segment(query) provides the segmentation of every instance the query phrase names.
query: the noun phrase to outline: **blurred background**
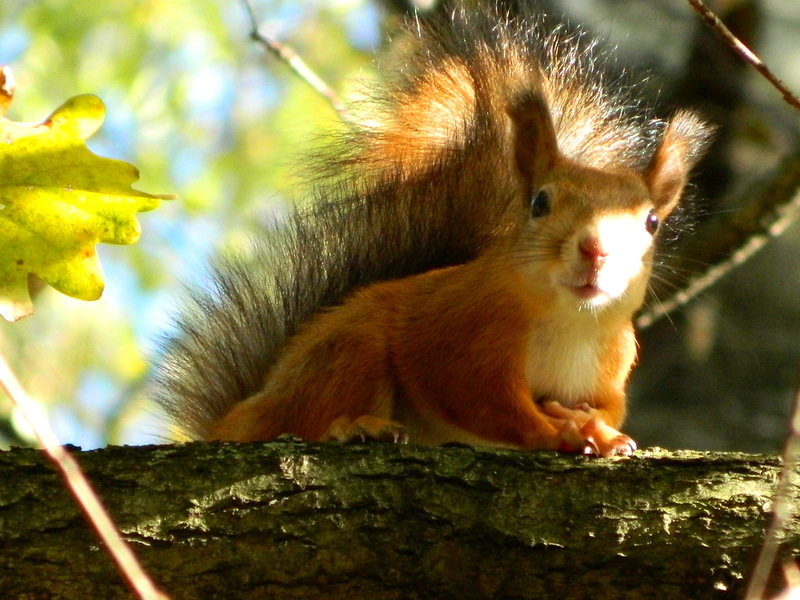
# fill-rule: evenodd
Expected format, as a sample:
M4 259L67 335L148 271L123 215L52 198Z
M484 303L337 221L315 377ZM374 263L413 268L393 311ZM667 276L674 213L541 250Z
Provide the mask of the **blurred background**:
M46 287L35 298L36 314L16 324L0 322L0 350L49 417L61 440L87 449L112 444L160 443L170 438L169 426L145 395L149 363L158 360L158 338L168 331L183 287L203 285L208 258L221 249L240 247L292 201L302 202L306 189L296 167L304 152L323 142L322 135L340 125L336 114L321 97L248 38L250 25L241 2L216 0L39 0L4 0L0 5L0 63L12 67L18 87L8 117L20 121L41 121L67 98L84 92L99 95L107 106L106 123L88 144L96 153L134 163L141 170L140 190L178 195L155 212L140 214L143 236L134 247L98 246L107 281L103 298L93 304L72 300ZM800 226L794 226L692 303L641 333L641 365L633 374L628 432L644 446L773 452L782 446L800 363ZM715 148L697 180L695 222L744 209L749 189L774 173L784 158L800 155L800 114L706 30L684 0L556 0L533 2L615 45L619 67L648 74L644 87L665 116L676 106L695 106L721 128ZM415 4L409 0L252 0L263 30L293 48L346 100L379 75L374 57L392 53L391 34ZM795 0L721 0L709 3L795 92L800 92L800 6ZM0 446L31 444L30 433L8 400L0 394ZM432 1L416 3L420 12L442 10ZM664 253L679 253L680 244Z

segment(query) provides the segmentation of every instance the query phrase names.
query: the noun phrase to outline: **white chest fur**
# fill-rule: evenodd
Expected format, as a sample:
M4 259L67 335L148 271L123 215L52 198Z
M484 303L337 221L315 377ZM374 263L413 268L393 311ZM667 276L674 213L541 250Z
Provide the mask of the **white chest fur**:
M529 336L526 367L526 374L533 397L537 399L546 396L567 406L572 406L590 400L597 386L602 355L607 349L604 337L604 328L588 314L586 319L575 319L568 323L535 323Z

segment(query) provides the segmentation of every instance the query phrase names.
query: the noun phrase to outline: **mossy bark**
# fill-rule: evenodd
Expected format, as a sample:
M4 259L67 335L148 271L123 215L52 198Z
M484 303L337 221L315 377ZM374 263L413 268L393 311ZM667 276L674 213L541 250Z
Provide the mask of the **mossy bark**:
M268 444L198 444L152 447L107 448L78 456L125 535L159 586L174 598L329 599L614 598L737 598L761 542L780 465L776 457L649 450L628 459L603 459L458 447L435 448L385 445L345 446L280 441ZM36 450L0 452L0 587L4 598L116 599L132 598L48 461ZM800 550L800 526L795 522L783 544L788 554Z

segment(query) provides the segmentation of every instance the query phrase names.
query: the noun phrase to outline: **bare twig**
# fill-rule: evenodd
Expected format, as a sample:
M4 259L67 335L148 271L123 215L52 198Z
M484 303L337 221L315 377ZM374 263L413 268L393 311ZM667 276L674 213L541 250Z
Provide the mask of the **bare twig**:
M794 472L800 462L800 382L798 382L790 424L789 432L783 454L783 464L774 497L772 510L773 518L763 544L745 596L745 600L759 600L763 598L768 579L776 558L780 543L780 538L787 528L793 517L792 492ZM792 585L791 579L787 582Z
M137 595L144 600L167 600L168 596L157 589L152 581L144 571L130 548L121 538L110 517L76 461L58 441L54 433L45 421L36 417L35 403L24 390L4 358L0 355L0 384L14 403L22 412L46 453L63 475L68 487L117 564L119 569Z
M254 9L250 0L241 0L250 21L251 26L250 37L286 64L297 75L323 97L327 100L343 121L351 121L344 104L333 89L324 82L303 60L294 50L260 31Z
M690 4L712 30L736 52L742 59L753 67L777 89L781 92L783 99L793 107L800 109L800 99L789 90L768 68L758 56L754 53L726 27L719 17L700 0L687 0Z

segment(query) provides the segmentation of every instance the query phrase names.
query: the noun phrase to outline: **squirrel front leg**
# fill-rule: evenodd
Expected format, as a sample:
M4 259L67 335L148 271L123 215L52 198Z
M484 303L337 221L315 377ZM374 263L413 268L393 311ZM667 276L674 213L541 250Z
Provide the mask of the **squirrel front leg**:
M617 429L623 423L626 409L625 383L635 360L636 346L630 325L622 328L603 345L599 346L598 357L603 357L603 368L599 369L591 391L584 391L582 396L574 396L575 392L566 397L559 397L558 393L540 398L539 402L544 412L552 417L571 422L580 433L581 443L577 446L561 448L565 450L598 456L627 456L637 449L635 441Z
M611 456L627 456L637 449L636 441L614 428L622 420L618 410L610 410L602 408L596 408L585 402L579 404L573 408L567 407L555 400L547 400L541 403L544 412L552 417L572 423L579 434L579 445L571 447L567 446L561 449L606 457ZM614 402L615 406L624 405L624 397Z
M498 370L491 376L486 370L487 365L478 363L478 369L461 372L458 381L448 378L446 372L440 370L438 380L427 376L423 382L424 387L409 387L407 382L402 386L406 391L401 403L407 407L401 414L412 440L430 444L438 444L455 441L481 445L498 445L530 450L558 450L576 452L586 444L586 435L569 415L550 415L542 404L536 402L525 379L511 370Z

